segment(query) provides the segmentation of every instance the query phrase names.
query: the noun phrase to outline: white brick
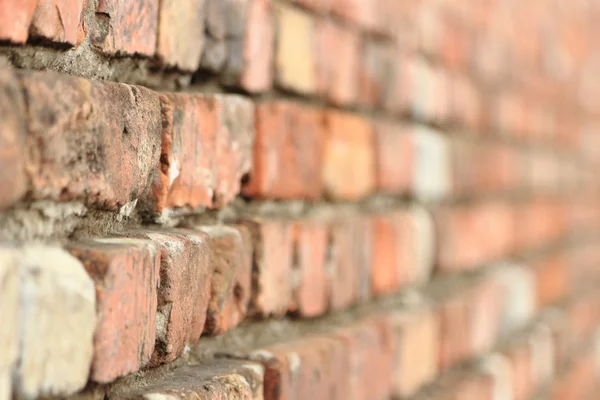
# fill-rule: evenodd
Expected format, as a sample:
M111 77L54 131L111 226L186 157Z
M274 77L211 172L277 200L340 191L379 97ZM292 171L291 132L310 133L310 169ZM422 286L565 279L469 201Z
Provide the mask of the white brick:
M21 396L27 398L46 396L71 394L83 388L87 381L93 353L93 336L96 320L94 283L88 276L80 262L61 249L52 247L33 246L22 249L11 251L14 262L18 267L20 283L19 287L20 319L21 334L19 359L16 370L15 391Z
M450 194L451 188L451 164L450 147L448 139L440 132L429 129L425 127L420 126L414 128L415 136L415 164L413 182L413 191L418 200L432 201L439 200Z

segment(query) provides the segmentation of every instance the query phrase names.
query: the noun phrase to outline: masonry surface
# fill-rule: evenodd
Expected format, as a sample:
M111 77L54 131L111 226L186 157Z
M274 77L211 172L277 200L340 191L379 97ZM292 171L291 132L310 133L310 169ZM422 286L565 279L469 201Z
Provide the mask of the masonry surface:
M0 0L0 400L50 398L72 399L455 400L598 399L600 378L600 105L600 2L581 0Z

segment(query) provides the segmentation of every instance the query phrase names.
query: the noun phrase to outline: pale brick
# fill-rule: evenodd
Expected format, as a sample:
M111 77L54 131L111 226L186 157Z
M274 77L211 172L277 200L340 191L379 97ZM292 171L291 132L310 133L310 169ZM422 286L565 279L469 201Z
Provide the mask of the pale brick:
M421 200L438 200L443 198L449 194L451 189L450 146L447 138L443 136L440 132L429 129L425 127L420 126L415 128L415 164L413 181L413 190L416 197Z
M83 388L87 381L93 354L93 335L96 323L95 294L94 284L85 271L81 263L61 249L41 246L32 246L9 253L19 270L20 284L19 292L20 312L20 355L16 370L15 390L20 396L32 398L40 396L63 395L71 394Z

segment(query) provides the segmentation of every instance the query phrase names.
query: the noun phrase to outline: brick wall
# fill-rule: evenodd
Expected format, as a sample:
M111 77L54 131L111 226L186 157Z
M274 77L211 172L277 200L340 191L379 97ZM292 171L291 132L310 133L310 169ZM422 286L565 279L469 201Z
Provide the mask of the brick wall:
M600 184L595 173L600 165L600 88L599 3L583 0L0 0L0 367L0 400L44 398L103 399L341 399L501 400L597 398L600 369Z

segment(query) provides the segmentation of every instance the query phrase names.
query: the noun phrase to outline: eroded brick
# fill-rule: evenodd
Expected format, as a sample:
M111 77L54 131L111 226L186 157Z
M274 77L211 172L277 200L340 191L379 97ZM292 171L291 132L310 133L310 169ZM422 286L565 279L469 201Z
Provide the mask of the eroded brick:
M26 171L31 184L30 197L36 200L46 199L63 201L80 200L89 206L114 210L142 196L148 191L150 174L158 161L160 145L160 108L157 94L145 88L115 83L91 81L53 73L21 72L19 77L28 100L27 141Z
M91 42L105 52L109 54L123 53L132 54L140 54L148 56L153 56L156 50L158 23L159 0L143 0L134 2L125 0L99 0L96 11L98 22L91 36Z
M210 240L211 254L210 261L214 270L211 278L210 299L208 306L206 325L204 331L209 334L221 334L234 327L243 320L248 310L251 293L252 275L252 246L250 233L244 226L202 226L195 228L207 234Z
M135 232L135 235L151 240L160 253L160 286L157 292L157 308L156 321L157 329L156 346L151 360L153 365L161 364L172 360L184 353L186 348L195 344L204 330L210 293L210 279L213 269L210 260L210 254L211 248L209 238L201 232L178 229L174 230Z
M73 46L79 44L85 37L87 30L83 18L83 12L86 4L86 0L40 0L34 14L30 29L30 36L37 37L49 40L53 42L64 43Z
M291 224L282 220L264 219L255 218L241 221L251 232L253 240L253 270L252 297L250 305L250 313L257 316L264 317L272 315L285 315L292 303L292 261L293 230Z
M66 249L81 261L96 285L97 307L98 322L94 337L94 353L90 378L97 383L108 383L119 377L138 370L149 362L155 346L157 305L157 291L160 267L160 253L150 241L124 238L105 238L84 242L70 243Z

